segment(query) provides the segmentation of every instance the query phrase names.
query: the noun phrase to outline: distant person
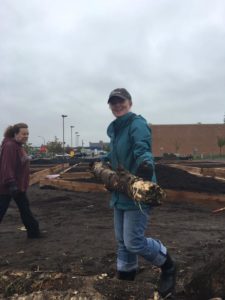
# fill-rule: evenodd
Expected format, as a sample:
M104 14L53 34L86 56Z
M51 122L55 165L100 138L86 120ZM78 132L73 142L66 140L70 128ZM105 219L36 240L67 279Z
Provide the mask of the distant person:
M10 126L6 129L0 150L0 224L9 206L11 199L13 198L17 205L19 210L22 221L27 231L27 238L37 238L41 237L38 222L34 217L30 209L29 205L29 201L26 192L29 185L29 158L23 146L27 142L29 134L27 125L23 123L19 123L12 126Z
M115 234L118 245L117 258L117 263L118 279L125 280L134 280L138 269L138 254L154 265L161 268L161 273L158 291L162 297L166 297L174 293L175 287L176 267L165 246L161 242L150 237L146 238L145 233L151 209L151 205L141 204L141 207L126 195L116 191L112 191L111 205L114 209L114 220ZM156 182L154 163L151 146L151 131L145 119L131 112L132 102L131 96L127 90L123 88L117 88L111 92L108 99L108 103L111 110L116 119L108 126L107 133L110 138L110 152L105 160L109 160L114 171L120 168L128 170L129 172L149 181Z

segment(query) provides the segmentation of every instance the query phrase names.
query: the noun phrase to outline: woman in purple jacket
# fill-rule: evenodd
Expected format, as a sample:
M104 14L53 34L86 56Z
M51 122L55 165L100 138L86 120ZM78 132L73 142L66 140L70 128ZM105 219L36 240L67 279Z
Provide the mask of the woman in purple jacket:
M27 142L29 134L28 127L25 123L21 123L10 126L6 129L0 150L0 224L9 206L10 202L13 197L17 205L20 212L21 218L24 225L27 230L27 238L39 238L40 234L38 221L34 217L29 206L29 201L26 194L26 191L29 185L29 158L26 153L23 146Z

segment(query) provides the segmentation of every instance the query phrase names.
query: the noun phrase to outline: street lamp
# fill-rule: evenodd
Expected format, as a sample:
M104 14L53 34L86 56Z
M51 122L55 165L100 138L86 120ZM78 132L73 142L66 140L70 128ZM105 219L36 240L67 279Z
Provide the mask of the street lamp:
M43 139L44 144L42 145L46 145L45 140L46 139L42 136L37 136Z
M79 135L80 137L79 132L75 132L76 136L76 147L80 146L79 145Z
M72 135L72 131L74 127L74 126L71 125L70 127L71 129L71 149L73 146L73 140Z
M79 148L79 137L80 135L78 133L77 138L77 145Z
M66 116L68 115L62 115L64 114L61 115L63 119L63 160L64 162L65 152L65 147L64 134L64 118L68 117Z

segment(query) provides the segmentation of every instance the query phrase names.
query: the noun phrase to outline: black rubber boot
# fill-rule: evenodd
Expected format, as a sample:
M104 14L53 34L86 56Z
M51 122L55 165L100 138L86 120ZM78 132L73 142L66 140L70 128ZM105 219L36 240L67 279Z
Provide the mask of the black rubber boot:
M161 297L165 299L173 299L174 293L175 295L176 276L176 266L175 264L168 253L167 252L167 257L165 262L161 267L161 273L160 280L159 284L158 291Z
M118 271L117 276L118 279L121 280L134 281L136 274L136 270L131 271L127 272L123 271Z
M36 231L27 231L27 238L30 239L37 239L42 238L45 236L38 230Z

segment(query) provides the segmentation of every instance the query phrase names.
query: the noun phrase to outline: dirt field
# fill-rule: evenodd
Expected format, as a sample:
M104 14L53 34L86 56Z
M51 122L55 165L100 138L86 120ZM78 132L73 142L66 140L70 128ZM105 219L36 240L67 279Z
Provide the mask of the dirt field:
M133 300L142 300L153 299L153 293L159 278L159 270L140 258L140 271L135 282L126 282L117 280L115 274L116 246L114 238L112 211L109 207L110 193L79 193L46 189L39 189L38 185L29 188L29 195L32 209L39 221L41 228L45 233L45 238L36 240L26 240L26 233L21 228L21 222L15 204L12 203L0 227L0 299L7 299L14 295L13 299L20 299L15 294L22 295L33 293L28 299L65 299L82 300L87 299L100 300L104 299ZM180 200L171 200L156 208L152 211L151 224L147 230L147 234L164 242L176 260L178 265L177 300L198 299L206 300L216 295L207 294L207 298L190 296L190 287L184 291L184 287L189 283L194 273L206 265L214 257L218 256L225 246L224 230L225 226L225 211L213 215L212 210L225 206L225 203L213 202L199 203Z

